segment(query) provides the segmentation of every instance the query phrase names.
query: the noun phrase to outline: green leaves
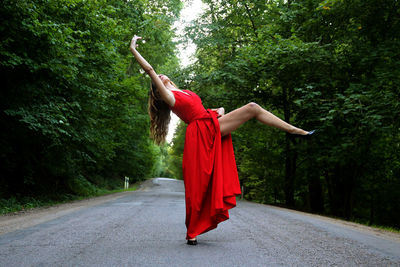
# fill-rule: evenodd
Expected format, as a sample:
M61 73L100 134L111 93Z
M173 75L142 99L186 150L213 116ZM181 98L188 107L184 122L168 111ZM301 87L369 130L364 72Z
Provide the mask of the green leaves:
M147 42L139 48L156 69L177 64L172 39L171 27L181 7L180 1L149 1L145 0L125 1L102 0L96 1L68 0L30 1L5 1L0 8L0 14L3 18L0 30L2 37L0 44L0 65L2 73L6 77L0 100L2 111L0 119L1 127L8 130L1 133L1 159L3 163L0 172L5 178L0 181L0 195L11 195L21 192L34 194L53 189L78 194L90 194L95 186L110 187L122 184L122 178L127 175L135 181L149 176L158 153L149 140L147 106L148 82L138 70L139 66L135 63L131 65L131 71L126 72L132 59L128 49L129 42L133 34L143 34ZM153 8L159 11L152 13Z

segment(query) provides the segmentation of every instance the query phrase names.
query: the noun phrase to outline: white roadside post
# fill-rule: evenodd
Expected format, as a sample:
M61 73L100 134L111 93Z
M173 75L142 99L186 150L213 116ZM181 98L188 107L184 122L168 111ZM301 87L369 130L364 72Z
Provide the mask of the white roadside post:
M125 175L125 180L124 189L128 189L129 187L129 177L126 177Z

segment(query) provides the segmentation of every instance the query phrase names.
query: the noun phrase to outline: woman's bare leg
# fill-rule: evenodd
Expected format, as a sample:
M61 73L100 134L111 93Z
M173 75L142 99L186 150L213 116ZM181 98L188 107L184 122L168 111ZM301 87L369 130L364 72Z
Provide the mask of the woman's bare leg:
M229 113L220 117L219 120L221 135L223 136L228 134L235 130L244 123L252 118L256 119L262 123L282 130L292 134L297 134L306 135L308 132L301 129L293 126L287 123L271 113L261 107L255 103L250 103Z

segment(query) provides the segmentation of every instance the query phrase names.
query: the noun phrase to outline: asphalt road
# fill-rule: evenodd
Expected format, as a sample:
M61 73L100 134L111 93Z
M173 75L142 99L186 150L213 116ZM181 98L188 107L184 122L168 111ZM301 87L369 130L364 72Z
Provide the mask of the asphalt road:
M147 182L141 190L125 195L117 199L75 211L57 218L28 228L0 235L0 266L187 266L400 266L400 237L384 233L326 218L239 200L237 207L231 210L229 220L220 224L218 228L198 237L199 242L198 246L188 246L185 242L185 211L183 186L181 181L158 178Z

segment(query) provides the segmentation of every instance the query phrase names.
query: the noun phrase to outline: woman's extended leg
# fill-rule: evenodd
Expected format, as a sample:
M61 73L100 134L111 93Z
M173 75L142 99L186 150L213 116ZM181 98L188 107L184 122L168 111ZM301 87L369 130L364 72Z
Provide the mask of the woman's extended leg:
M220 117L219 120L221 135L223 136L228 134L235 130L244 123L250 119L255 118L262 123L280 129L289 133L294 134L306 135L308 132L301 129L295 127L287 123L271 113L261 107L255 103L250 103L242 107L232 111L225 115Z

